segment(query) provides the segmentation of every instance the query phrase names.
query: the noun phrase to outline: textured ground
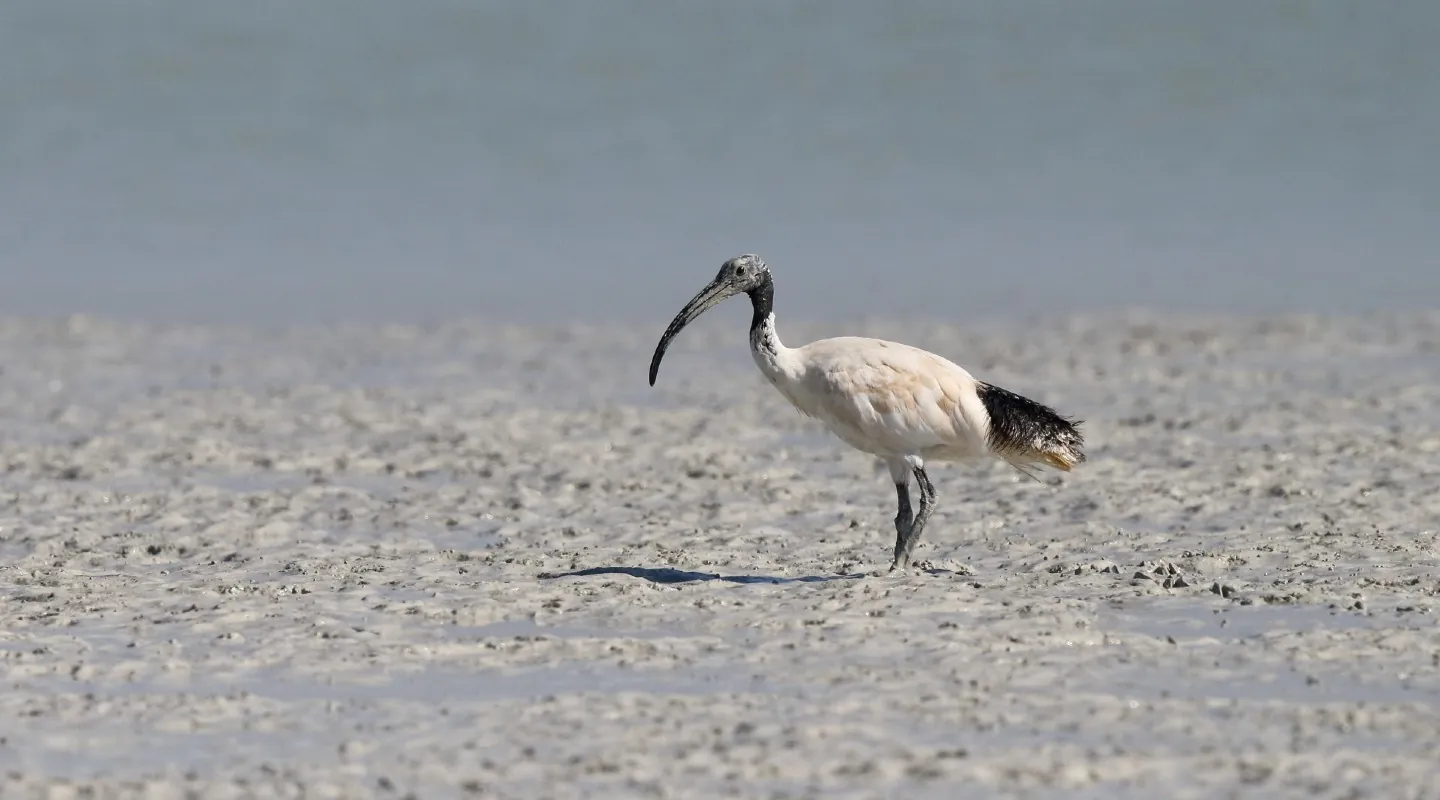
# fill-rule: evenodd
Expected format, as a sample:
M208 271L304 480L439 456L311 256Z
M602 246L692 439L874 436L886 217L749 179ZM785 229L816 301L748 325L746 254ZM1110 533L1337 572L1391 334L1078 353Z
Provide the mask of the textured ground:
M999 329L874 324L822 330L780 325L791 344L838 333L881 334L940 351L1000 384L1085 418L1092 459L1080 472L1034 484L999 466L935 467L940 507L917 553L929 570L878 578L864 573L889 563L893 493L883 472L794 414L752 368L739 311L701 322L673 348L654 390L644 374L662 318L641 329L508 330L480 325L263 331L148 327L90 321L0 322L0 788L8 796L401 797L962 797L1440 797L1440 316L1254 320L1091 318Z

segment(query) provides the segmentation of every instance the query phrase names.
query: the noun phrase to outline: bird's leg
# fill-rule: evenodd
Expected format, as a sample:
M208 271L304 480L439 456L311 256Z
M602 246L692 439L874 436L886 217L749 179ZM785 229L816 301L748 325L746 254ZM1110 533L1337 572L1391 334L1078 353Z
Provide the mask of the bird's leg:
M898 498L898 510L895 519L896 535L897 533L895 548L896 558L900 554L902 546L913 524L913 518L909 495L908 482L895 484Z
M919 508L910 524L903 531L899 531L898 519L897 526L898 538L891 570L907 567L912 553L934 508L935 490L921 462L917 459L913 471L920 491Z
M886 462L897 494L898 508L895 520L896 537L895 552L897 560L913 523L913 517L908 486L913 468L907 460L900 458L888 458Z

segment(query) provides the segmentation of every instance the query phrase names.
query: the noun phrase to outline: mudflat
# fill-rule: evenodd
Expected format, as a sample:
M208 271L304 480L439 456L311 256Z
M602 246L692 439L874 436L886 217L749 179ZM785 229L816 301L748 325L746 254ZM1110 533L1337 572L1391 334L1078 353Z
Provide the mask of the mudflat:
M1436 797L1440 767L1440 313L1329 318L1169 318L1130 314L975 327L872 322L840 329L780 325L788 344L839 334L880 335L940 352L985 379L1084 419L1089 463L1035 483L1000 463L932 467L940 503L909 572L889 574L894 494L884 470L795 413L756 373L734 320L698 323L673 346L656 389L644 377L658 327L509 328L473 322L278 328L170 327L92 319L0 320L0 792L7 796L183 797L881 797L1043 796L1217 798L1237 795Z

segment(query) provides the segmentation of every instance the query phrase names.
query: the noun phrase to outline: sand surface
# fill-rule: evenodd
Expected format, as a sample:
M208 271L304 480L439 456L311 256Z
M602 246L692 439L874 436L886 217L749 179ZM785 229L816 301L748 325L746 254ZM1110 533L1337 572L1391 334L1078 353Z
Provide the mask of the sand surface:
M944 353L987 379L1085 418L1091 461L1074 474L1032 482L997 464L933 468L940 506L916 554L926 568L880 577L893 541L893 492L883 471L794 413L753 369L738 313L701 322L673 347L654 390L644 385L648 357L664 318L634 328L506 329L476 323L273 330L163 327L90 320L0 321L0 794L6 797L586 797L1367 797L1440 797L1440 314L1338 319L1168 319L1110 316L988 328L873 323L832 329L780 325L789 344L847 332L892 337Z

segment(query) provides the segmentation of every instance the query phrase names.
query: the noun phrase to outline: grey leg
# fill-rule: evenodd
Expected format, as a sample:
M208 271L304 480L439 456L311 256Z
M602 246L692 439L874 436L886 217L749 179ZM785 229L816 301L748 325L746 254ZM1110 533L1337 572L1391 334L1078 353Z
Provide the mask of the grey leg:
M907 535L913 524L913 519L907 479L907 483L897 483L896 488L898 500L898 511L895 519L896 535L895 553L898 558Z
M923 463L918 463L912 468L920 491L919 509L911 523L902 530L897 517L897 541L891 570L907 567L912 553L934 508L935 490L923 467ZM903 505L908 511L908 495Z

